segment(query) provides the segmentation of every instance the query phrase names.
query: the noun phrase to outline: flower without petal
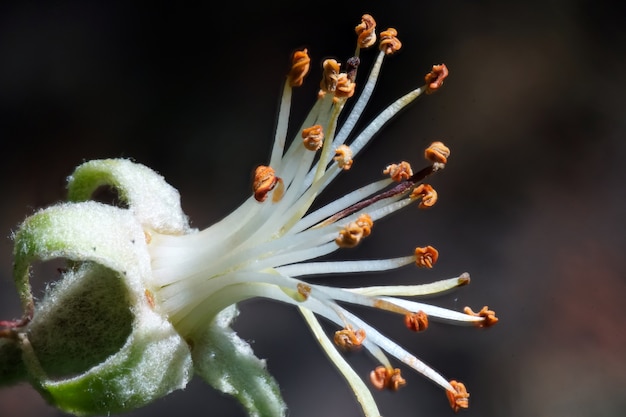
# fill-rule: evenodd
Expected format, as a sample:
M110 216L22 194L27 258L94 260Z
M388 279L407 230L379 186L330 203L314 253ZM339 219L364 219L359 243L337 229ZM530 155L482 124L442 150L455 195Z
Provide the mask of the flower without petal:
M230 327L237 314L236 303L261 296L296 306L329 358L344 376L368 417L381 415L366 382L348 364L333 342L343 349L360 347L380 363L370 378L376 388L400 389L407 381L390 361L395 360L431 379L446 391L453 409L467 408L469 395L461 382L454 384L350 311L349 305L366 306L394 313L413 330L426 330L431 319L480 327L498 322L493 311L484 308L485 315L453 311L407 298L442 292L469 283L469 274L428 284L345 288L314 284L317 275L386 271L412 265L432 267L439 255L433 247L406 249L407 255L389 259L330 262L322 260L325 255L354 247L375 231L374 222L421 199L423 205L436 199L434 192L425 193L424 179L444 168L451 151L438 141L426 150L427 166L414 173L408 162L387 171L393 176L368 184L316 210L310 210L317 197L339 174L358 162L357 155L387 121L422 94L435 92L426 85L416 88L389 105L358 134L353 131L376 85L384 58L402 47L395 28L382 32L380 51L358 97L354 97L360 49L375 42L374 19L367 15L365 27L357 26L357 35L369 30L345 68L335 61L325 76L318 99L298 132L313 126L324 136L312 144L298 137L286 142L292 90L304 81L310 62L307 51L299 51L284 86L275 139L269 163L256 169L252 195L228 217L202 231L191 228L180 204L180 195L158 174L145 166L121 158L85 162L68 179L68 203L47 208L27 218L15 234L15 278L25 314L21 320L0 322L0 381L29 380L49 401L64 410L78 414L102 414L130 410L185 386L194 372L218 390L236 397L251 416L282 416L287 411L276 382L267 371L265 362L255 357L251 348ZM59 282L48 290L43 301L35 305L29 283L31 263L56 258L69 260ZM125 207L115 207L88 200L100 186L114 187ZM332 341L317 319L321 316L341 329ZM346 117L339 118L348 100L355 100Z

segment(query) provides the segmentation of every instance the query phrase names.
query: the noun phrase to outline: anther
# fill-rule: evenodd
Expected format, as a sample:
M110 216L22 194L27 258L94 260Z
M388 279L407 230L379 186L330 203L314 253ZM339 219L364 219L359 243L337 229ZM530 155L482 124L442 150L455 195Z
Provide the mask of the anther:
M312 151L317 151L322 147L323 143L324 136L323 129L321 125L317 124L307 128L303 129L302 133L303 143L305 148Z
M262 166L257 167L255 171L253 185L254 198L258 201L261 202L265 201L269 192L273 190L276 185L280 182L282 183L281 179L275 175L274 169L268 166Z
M484 321L476 322L476 327L490 327L496 324L499 320L495 315L495 311L488 309L488 306L484 306L479 312L475 312L469 307L464 307L464 313L472 316L479 317L484 317Z
M144 230L144 234L145 242L146 244L150 244L152 240L152 236L150 232Z
M438 196L437 193L431 185L422 183L413 189L411 193L410 198L416 199L421 197L421 200L418 206L419 208L424 209L432 207L437 201Z
M437 141L432 143L425 151L424 155L427 160L436 163L446 164L448 159L450 155L450 149L441 142Z
M402 386L406 385L406 381L401 375L401 370L397 368L388 368L384 366L379 366L370 373L370 380L373 386L378 389L381 390L386 388L391 390L396 391Z
M363 329L353 330L351 326L347 325L344 329L336 331L334 337L334 343L341 348L345 350L354 350L359 348L362 344L366 337L366 333Z
M448 76L449 72L445 64L438 65L433 65L432 71L425 75L426 89L426 94L431 94L439 90L442 86L446 77Z
M336 99L346 99L352 97L354 94L356 86L355 81L351 80L347 73L340 73L338 76L336 87L334 94Z
M450 383L454 389L454 392L446 391L446 394L449 401L450 405L454 412L458 412L462 408L467 409L469 405L469 401L468 399L470 395L467 391L463 383L453 380Z
M421 267L432 268L437 261L438 257L438 251L434 247L430 246L424 247L417 247L415 250L415 254L416 262L417 266Z
M427 314L420 310L416 313L406 314L405 317L405 324L407 328L413 331L418 332L425 331L428 327L428 318Z
M320 89L324 92L335 92L337 85L340 67L339 63L334 59L326 59L322 65L323 71L323 75L322 80L320 83Z
M335 243L340 247L345 248L350 248L354 247L364 238L370 235L373 224L371 217L367 214L362 214L354 221L349 223L339 232L339 236L335 239Z
M304 78L307 74L309 70L310 66L310 58L307 49L300 51L296 51L293 55L292 60L292 64L291 69L288 75L288 81L291 87L298 87L302 85Z
M380 37L379 49L387 55L392 54L396 52L400 49L402 45L397 36L397 32L394 28L390 28L385 31L381 32Z
M301 282L297 284L297 288L298 294L304 299L302 300L306 300L308 299L312 289L309 285Z
M376 36L375 31L376 23L373 17L368 14L364 14L362 17L361 23L355 27L355 31L358 37L357 42L358 47L363 49L371 47L376 41Z
M358 57L354 56L346 60L346 73L349 80L353 82L355 81L356 77L357 70L360 64L360 60Z
M352 151L348 146L344 144L339 146L335 151L335 155L334 159L337 163L339 167L344 170L349 170L353 164L352 155L353 155Z
M400 182L408 179L413 176L413 172L411 167L409 163L405 161L403 161L398 164L391 164L387 166L383 172L383 174L388 175L396 182Z

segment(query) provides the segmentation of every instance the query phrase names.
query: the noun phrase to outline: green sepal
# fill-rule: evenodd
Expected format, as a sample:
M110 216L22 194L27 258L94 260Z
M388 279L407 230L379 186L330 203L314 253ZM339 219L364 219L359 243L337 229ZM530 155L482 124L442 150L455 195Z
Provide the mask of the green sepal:
M193 340L194 347L192 354L196 372L208 383L216 389L237 398L251 417L279 417L285 415L286 407L277 383L267 370L265 361L257 358L248 343L241 339L229 326L232 321L238 313L234 305L219 313L213 323L197 338Z

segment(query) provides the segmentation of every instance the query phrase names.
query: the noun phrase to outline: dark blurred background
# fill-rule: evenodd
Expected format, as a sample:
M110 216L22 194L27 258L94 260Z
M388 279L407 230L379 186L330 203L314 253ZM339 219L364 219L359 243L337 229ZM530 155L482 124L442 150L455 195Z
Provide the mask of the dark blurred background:
M199 229L219 220L248 196L253 166L267 161L281 88L292 50L307 46L314 64L305 87L295 93L294 117L298 125L316 94L321 60L330 56L345 60L354 51L354 28L363 13L372 13L381 28L396 27L405 48L384 64L383 75L363 119L367 121L399 95L420 84L432 64L446 62L451 73L441 93L421 99L391 122L356 162L354 170L337 181L324 198L330 198L376 179L385 164L405 159L419 166L423 148L433 140L443 140L453 151L448 167L432 181L439 193L438 205L426 212L411 208L377 224L374 234L353 252L339 254L357 258L404 255L415 245L433 244L440 250L440 261L431 272L409 268L389 274L329 278L321 281L341 285L426 282L470 271L473 284L431 302L455 309L488 305L497 311L501 323L487 331L434 324L424 334L412 334L385 313L358 310L364 317L447 377L465 381L472 396L466 416L619 416L626 406L626 323L622 305L626 291L625 228L626 132L626 38L624 6L590 0L505 2L497 1L407 1L389 0L305 4L221 2L198 7L177 4L144 6L110 2L15 2L0 6L0 141L2 145L0 223L0 317L7 319L21 315L11 273L11 231L32 211L63 200L65 177L85 159L126 156L160 171L182 194L183 207ZM360 408L293 308L262 300L244 303L236 327L279 381L292 417L360 416ZM244 416L238 403L214 391L198 379L188 387L127 416ZM405 368L408 386L396 393L375 393L382 413L387 416L452 415L442 389ZM63 417L27 385L0 390L0 417ZM376 364L364 354L348 358L364 377ZM375 53L363 54L363 68L367 68Z

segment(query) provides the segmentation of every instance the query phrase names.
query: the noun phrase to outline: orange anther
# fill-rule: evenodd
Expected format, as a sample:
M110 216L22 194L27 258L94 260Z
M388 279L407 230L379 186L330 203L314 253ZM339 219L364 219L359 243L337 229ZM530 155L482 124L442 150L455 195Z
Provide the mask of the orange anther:
M416 332L420 332L426 330L428 327L428 318L427 314L420 310L416 313L408 314L405 315L405 324L407 328Z
M335 240L337 245L343 248L350 248L354 247L359 243L361 239L370 235L373 222L370 216L366 214L361 214L357 220L349 223L339 232L339 236Z
M345 328L337 331L334 336L334 341L336 345L343 349L348 350L353 350L359 348L362 344L365 339L366 335L365 331L361 329L354 331L350 325Z
M436 262L438 258L438 252L435 248L431 246L425 247L417 247L415 250L416 264L420 267L432 268L432 267Z
M396 391L402 386L406 385L406 381L401 375L400 369L396 368L388 368L384 366L379 366L370 373L370 380L374 387L380 390L386 388L391 390Z
M279 181L282 182L280 178L275 175L275 171L271 167L262 165L256 168L254 178L253 184L253 188L254 196L257 201L262 202L267 198L267 194L272 191Z
M425 151L424 155L426 159L434 163L439 163L446 164L448 159L450 155L450 151L448 147L445 146L442 142L436 141L431 144Z
M349 77L347 73L340 73L338 76L337 83L335 91L335 99L346 99L352 97L354 94L356 86L356 83Z
M358 37L357 40L357 44L359 48L367 48L373 45L376 41L376 36L375 31L376 23L373 17L368 14L364 14L362 17L361 23L355 27L355 31Z
M408 162L403 161L398 164L391 164L387 166L383 172L383 174L389 175L394 181L398 182L409 179L413 174L412 168Z
M446 393L448 399L451 407L455 411L453 412L458 412L462 408L467 409L469 405L468 399L470 395L467 391L463 383L453 380L449 382L455 390L454 392L448 390Z
M322 147L323 143L324 136L323 129L321 125L318 124L313 126L303 129L302 133L303 143L306 149L313 151L317 151Z
M380 33L380 40L379 49L387 55L393 54L400 49L402 45L397 36L397 32L394 28L390 28Z
M433 65L432 71L425 75L426 89L426 94L431 94L439 90L442 86L446 77L448 76L449 72L445 64L438 65Z
M340 145L335 151L335 155L334 159L337 163L339 167L344 170L349 170L353 164L352 155L352 150L346 145Z
M304 78L307 74L309 70L310 66L310 58L307 49L303 49L305 50L295 52L292 57L292 64L291 69L288 75L288 81L291 87L298 87L302 85Z
M495 315L495 311L488 309L488 306L484 306L479 312L475 312L469 307L465 307L464 310L465 314L477 317L484 317L484 321L476 322L476 327L490 327L496 324L499 320Z
M323 71L323 75L322 80L320 83L320 88L322 92L333 92L336 90L340 68L339 63L334 59L326 59L322 65Z
M419 208L424 209L432 207L437 201L438 196L436 192L433 187L428 184L420 184L416 187L415 187L411 193L410 197L414 199L422 198L418 206Z
M308 299L312 289L309 285L302 282L301 282L297 284L297 289L298 293L303 299L304 300Z

